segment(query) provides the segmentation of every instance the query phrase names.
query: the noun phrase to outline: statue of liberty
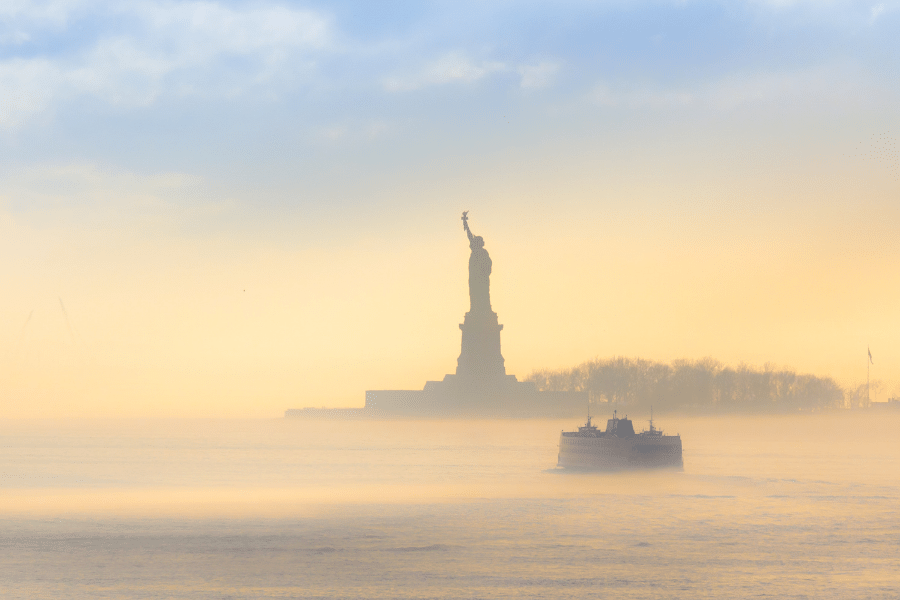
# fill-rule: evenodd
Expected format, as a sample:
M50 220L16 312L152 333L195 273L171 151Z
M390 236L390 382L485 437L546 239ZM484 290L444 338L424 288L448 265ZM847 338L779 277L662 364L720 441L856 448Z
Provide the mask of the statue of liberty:
M470 243L471 252L469 260L469 278L470 312L477 314L487 314L492 312L490 300L490 276L492 268L492 262L488 253L484 247L484 239L480 236L474 236L469 228L468 223L467 210L462 215L463 224Z

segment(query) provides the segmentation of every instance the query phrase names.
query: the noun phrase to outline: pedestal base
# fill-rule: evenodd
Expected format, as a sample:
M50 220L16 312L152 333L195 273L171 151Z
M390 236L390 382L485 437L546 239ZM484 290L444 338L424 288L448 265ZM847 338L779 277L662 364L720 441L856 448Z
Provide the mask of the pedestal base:
M493 389L503 385L506 377L505 364L501 351L500 333L504 326L499 324L497 314L491 311L466 313L464 323L459 325L462 335L461 350L456 371L457 385L464 388L475 390Z
M587 410L589 396L583 392L538 392L533 382L518 382L514 376L507 376L505 383L490 390L478 390L462 386L455 375L449 374L441 381L428 381L423 390L371 390L366 392L365 410L372 415L386 416L433 417L516 418L540 417L544 418L583 417Z

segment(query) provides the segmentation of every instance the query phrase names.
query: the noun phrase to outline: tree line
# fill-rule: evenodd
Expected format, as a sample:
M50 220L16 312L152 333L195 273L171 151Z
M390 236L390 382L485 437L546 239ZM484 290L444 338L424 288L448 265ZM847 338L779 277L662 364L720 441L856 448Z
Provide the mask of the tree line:
M734 368L708 357L697 361L677 360L669 364L640 359L614 357L607 359L595 359L567 369L534 371L525 380L535 382L538 389L544 391L587 391L592 404L609 402L621 408L667 410L688 410L732 412L794 412L863 406L866 402L865 385L846 391L831 378L798 373L766 365L759 369L742 364Z

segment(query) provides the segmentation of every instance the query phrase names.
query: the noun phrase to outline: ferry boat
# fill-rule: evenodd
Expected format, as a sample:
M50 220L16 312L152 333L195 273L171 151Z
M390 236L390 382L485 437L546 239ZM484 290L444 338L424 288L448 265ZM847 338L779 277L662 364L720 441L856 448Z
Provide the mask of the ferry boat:
M662 467L683 468L682 447L680 435L666 435L654 426L651 412L650 429L636 434L631 420L627 418L618 418L615 411L612 419L608 419L605 431L600 431L592 422L589 414L586 424L571 432L561 431L557 466L572 469L612 470Z

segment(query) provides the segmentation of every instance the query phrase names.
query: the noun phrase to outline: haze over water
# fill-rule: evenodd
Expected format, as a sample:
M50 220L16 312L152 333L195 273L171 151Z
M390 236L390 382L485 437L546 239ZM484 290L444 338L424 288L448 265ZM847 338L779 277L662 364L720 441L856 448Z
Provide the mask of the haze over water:
M7 598L573 598L614 596L624 598L896 598L900 592L900 447L895 443L900 414L868 411L799 416L701 417L664 416L656 423L684 440L685 472L569 473L555 470L558 431L578 425L571 421L387 421L217 420L2 421L0 457L0 596Z
M900 396L900 243L900 110L900 6L896 1L454 2L360 2L356 0L8 0L0 3L0 546L0 598L733 598L898 598L898 413L872 412L743 418L660 417L660 426L683 436L685 471L563 475L554 469L559 430L575 421L288 421L274 417L303 406L360 407L368 390L414 390L453 371L466 311L468 241L458 217L467 209L493 260L490 307L499 314L506 374L563 371L595 358L630 357L647 365L713 358L737 373L767 372L780 391L824 377L868 400ZM804 394L733 393L719 408L795 407L815 397L806 384ZM703 404L686 393L668 406Z

